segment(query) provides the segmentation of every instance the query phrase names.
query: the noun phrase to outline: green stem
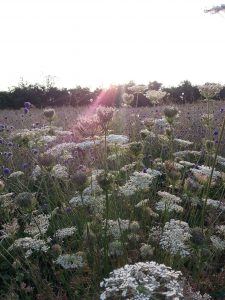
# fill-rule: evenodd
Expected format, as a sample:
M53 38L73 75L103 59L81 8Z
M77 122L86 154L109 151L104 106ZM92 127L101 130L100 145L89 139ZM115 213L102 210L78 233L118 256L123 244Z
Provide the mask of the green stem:
M104 160L105 160L104 162L105 176L106 176L108 170L107 161L107 128L104 133L105 133L104 136L104 153L105 151Z
M108 228L109 210L109 203L108 192L106 189L105 193L106 199L106 216L105 220L104 237L104 270L105 274L107 274L109 270L108 261L108 238L107 234Z
M211 185L213 174L215 167L219 150L220 145L222 140L223 135L225 126L225 115L224 117L222 127L219 137L219 140L216 148L215 155L213 161L213 163L209 180L206 188L206 192L204 204L202 212L202 216L201 221L202 231L204 227L204 220L206 207L208 198L209 192Z

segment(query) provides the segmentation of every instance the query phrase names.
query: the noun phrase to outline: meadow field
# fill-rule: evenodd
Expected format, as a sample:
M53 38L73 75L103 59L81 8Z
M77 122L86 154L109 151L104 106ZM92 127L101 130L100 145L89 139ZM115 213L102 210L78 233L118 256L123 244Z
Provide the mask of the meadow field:
M0 299L10 300L19 299L57 300L78 299L130 299L143 300L152 299L221 300L225 299L225 152L224 144L225 101L212 101L213 95L207 94L206 100L191 104L173 106L157 105L153 107L129 107L115 108L92 104L83 108L66 107L39 109L32 107L32 102L25 102L22 110L1 110L0 115L0 174Z

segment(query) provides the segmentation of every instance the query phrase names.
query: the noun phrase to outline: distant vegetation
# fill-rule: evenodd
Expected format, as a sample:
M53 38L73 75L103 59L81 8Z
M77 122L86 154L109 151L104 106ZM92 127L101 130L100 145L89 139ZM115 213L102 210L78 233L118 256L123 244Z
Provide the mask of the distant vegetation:
M24 101L30 101L35 107L40 108L51 106L65 106L69 105L74 106L83 106L87 105L101 95L101 103L110 106L114 105L118 107L121 106L123 94L132 92L128 89L136 84L132 81L124 85L111 86L108 90L98 89L92 91L87 87L78 86L72 89L62 88L58 88L52 84L40 85L42 84L31 84L22 81L18 86L11 88L7 91L0 91L0 109L20 109L23 105ZM159 90L168 93L161 103L163 104L172 103L178 104L193 103L197 102L201 97L198 88L186 80L182 82L177 86L171 87L165 87L160 83L156 81L151 82L146 86L146 90ZM131 106L153 106L152 102L147 99L144 92L143 93L138 94L138 105L136 102L136 96L131 104ZM225 86L223 88L215 100L220 100L225 99Z

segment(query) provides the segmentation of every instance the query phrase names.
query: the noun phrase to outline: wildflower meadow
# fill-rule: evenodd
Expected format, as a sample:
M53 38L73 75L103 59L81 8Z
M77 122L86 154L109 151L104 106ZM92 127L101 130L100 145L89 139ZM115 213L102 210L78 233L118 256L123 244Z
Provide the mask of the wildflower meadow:
M121 108L101 104L101 94L87 106L37 109L32 103L32 99L24 99L24 106L19 110L1 110L0 118L0 299L11 300L24 299L52 300L95 299L127 299L144 300L151 299L192 300L225 299L225 154L224 146L225 112L224 101L214 100L222 88L220 84L208 83L198 87L203 100L194 104L176 105L160 105L167 92L159 90L150 90L143 86L133 86L123 95ZM139 95L145 95L153 107L138 107Z

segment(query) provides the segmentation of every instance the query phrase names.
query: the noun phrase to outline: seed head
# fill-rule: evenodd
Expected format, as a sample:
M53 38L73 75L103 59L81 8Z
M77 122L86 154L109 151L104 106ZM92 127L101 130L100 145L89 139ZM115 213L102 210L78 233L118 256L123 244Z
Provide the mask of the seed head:
M170 106L171 107L166 107L164 110L164 114L168 123L171 124L172 124L177 116L179 111L178 110L176 107Z
M136 157L141 154L143 147L143 146L141 142L132 142L134 143L130 143L130 150L132 154Z
M191 233L192 235L192 239L191 237L192 242L198 245L202 245L204 242L205 238L203 233L201 229L202 228L196 227L194 228L193 228Z
M74 184L76 188L79 192L83 192L83 191L87 186L88 179L85 170L78 170L76 173L71 176L71 180L73 184Z
M151 245L146 244L142 244L141 248L140 249L140 253L142 258L144 259L148 259L152 257L153 255L154 250Z
M52 247L52 251L55 256L61 255L62 253L62 249L60 245L58 244L54 244Z
M55 110L51 108L47 109L45 109L43 113L44 113L44 115L49 122L52 122L55 116Z
M130 229L133 233L137 233L140 229L140 226L138 222L137 221L133 221L130 225Z
M35 204L36 200L33 194L29 192L21 192L23 193L19 193L15 198L15 200L18 206L22 207L20 208L28 209L33 208L31 207Z
M114 176L112 174L108 173L106 174L104 171L100 173L97 177L97 181L100 187L105 191L110 190L112 186L114 178Z

